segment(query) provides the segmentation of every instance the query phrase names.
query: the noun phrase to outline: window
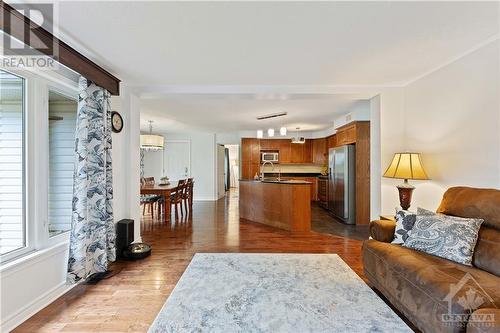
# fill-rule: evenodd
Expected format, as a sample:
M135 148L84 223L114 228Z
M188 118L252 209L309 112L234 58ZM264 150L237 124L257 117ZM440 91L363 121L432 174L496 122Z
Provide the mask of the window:
M69 240L69 231L71 226L75 130L77 110L77 83L74 78L53 73L36 73L19 69L8 71L0 67L0 265L19 258L29 253L58 245Z
M26 236L25 209L25 171L24 154L25 146L24 133L25 105L25 79L0 69L0 255L7 254L25 247L27 242Z
M49 90L48 118L49 122L49 165L48 200L48 211L49 233L51 237L67 231L71 229L72 203L73 178L74 166L74 153L77 104L76 100L69 98L62 94Z

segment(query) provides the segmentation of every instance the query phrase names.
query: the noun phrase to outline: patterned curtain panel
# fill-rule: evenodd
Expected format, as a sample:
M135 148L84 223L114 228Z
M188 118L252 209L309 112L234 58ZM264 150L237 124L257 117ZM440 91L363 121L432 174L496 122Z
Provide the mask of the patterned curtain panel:
M112 200L113 196L112 183L112 167L111 150L112 146L111 125L110 92L81 77L79 81L79 95L75 145L75 163L73 193L72 222L68 268L68 281L72 283L85 279L95 273L106 272L109 262L115 260L115 226L113 221Z

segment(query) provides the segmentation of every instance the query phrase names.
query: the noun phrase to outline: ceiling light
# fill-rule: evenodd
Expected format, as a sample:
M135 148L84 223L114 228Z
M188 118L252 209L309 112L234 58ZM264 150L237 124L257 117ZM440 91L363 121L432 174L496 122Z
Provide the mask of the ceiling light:
M277 112L279 113L275 113L264 115L257 117L257 120L263 120L273 118L285 116L287 115L287 112Z
M153 121L149 120L149 134L144 135L140 135L140 148L149 151L154 151L163 150L164 146L164 137L159 135L153 135L152 132L152 125Z
M287 131L286 127L281 127L280 130L280 135L282 136L286 136L287 132Z
M305 138L299 136L299 132L300 128L298 126L296 129L296 136L292 137L291 142L291 143L296 144L304 144L305 142Z
M263 138L263 130L257 130L257 138Z
M268 131L268 136L270 137L274 137L274 130L273 128L269 128Z

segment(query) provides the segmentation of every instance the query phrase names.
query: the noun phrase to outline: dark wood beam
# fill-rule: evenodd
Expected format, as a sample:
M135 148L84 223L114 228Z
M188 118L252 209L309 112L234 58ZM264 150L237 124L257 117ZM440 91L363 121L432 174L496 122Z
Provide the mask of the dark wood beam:
M57 54L54 56L52 48L46 48L40 47L40 43L33 38L28 39L29 46L48 56L53 57L55 60L73 70L98 85L106 89L113 95L119 95L119 86L120 80L74 49L67 44L60 40L48 31L40 27L2 0L0 0L0 30L4 31L5 33L22 41L27 41L25 33L33 33L44 45L56 45Z

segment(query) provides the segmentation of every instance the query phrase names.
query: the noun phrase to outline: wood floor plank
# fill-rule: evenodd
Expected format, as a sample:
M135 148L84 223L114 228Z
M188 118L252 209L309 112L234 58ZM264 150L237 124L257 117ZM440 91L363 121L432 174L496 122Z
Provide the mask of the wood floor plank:
M152 246L152 256L140 261L121 261L114 264L112 269L121 269L120 273L95 285L79 285L39 312L17 328L15 332L146 332L195 253L202 252L336 253L361 277L365 278L362 272L361 251L361 240L346 236L342 237L314 232L293 234L289 232L247 221L239 221L237 199L237 193L232 193L227 198L214 202L195 202L192 216L169 224L146 218L142 223L142 240ZM313 216L313 226L320 220L329 218L318 209Z

